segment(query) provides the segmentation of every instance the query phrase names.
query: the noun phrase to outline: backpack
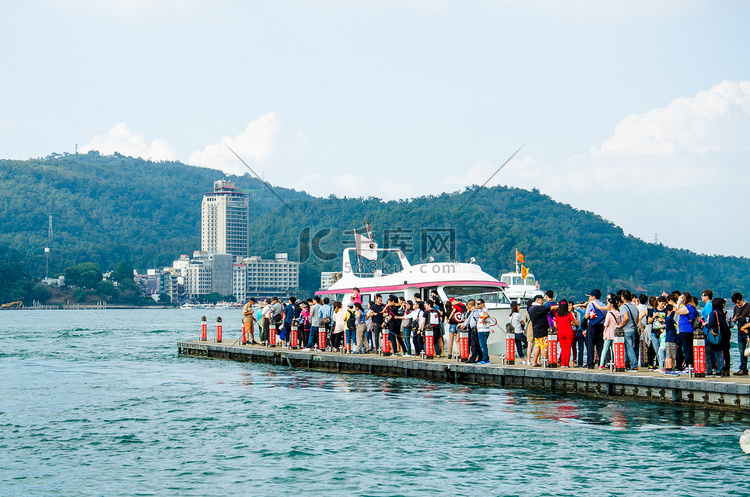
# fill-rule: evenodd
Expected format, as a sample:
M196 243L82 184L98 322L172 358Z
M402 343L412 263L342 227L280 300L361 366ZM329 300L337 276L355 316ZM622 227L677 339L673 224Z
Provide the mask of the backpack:
M355 313L351 311L347 311L346 318L345 316L346 324L348 329L354 329L355 327Z
M699 313L698 312L696 308L695 313L695 315L692 320L691 323L693 330L701 330L705 327Z

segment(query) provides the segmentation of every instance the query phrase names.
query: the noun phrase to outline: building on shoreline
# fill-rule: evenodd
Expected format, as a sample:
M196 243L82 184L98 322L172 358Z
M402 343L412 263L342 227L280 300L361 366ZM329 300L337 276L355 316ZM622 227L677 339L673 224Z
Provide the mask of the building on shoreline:
M235 257L246 258L249 254L248 230L249 222L249 199L247 194L238 190L232 182L224 180L214 181L214 188L213 192L204 193L201 208L201 251L211 254L229 254Z

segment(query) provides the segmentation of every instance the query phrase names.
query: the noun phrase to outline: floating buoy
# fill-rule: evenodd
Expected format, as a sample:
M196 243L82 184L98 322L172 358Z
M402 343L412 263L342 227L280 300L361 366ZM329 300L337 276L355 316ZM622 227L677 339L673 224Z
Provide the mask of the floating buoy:
M745 454L750 453L750 429L744 431L743 435L740 436L739 440L740 446Z

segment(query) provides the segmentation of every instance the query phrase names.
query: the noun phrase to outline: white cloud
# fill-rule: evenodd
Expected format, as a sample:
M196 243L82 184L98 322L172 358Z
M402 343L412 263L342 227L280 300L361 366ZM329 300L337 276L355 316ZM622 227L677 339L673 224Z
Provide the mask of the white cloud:
M142 158L155 161L169 161L177 159L177 150L164 140L157 139L147 144L143 132L132 132L125 122L116 125L108 131L106 135L96 135L92 140L81 147L83 153L94 149L105 155L110 155L117 152L123 155Z
M713 179L718 171L728 172L736 166L735 159L739 156L746 158L750 155L750 146L746 138L750 133L750 81L737 82L725 81L691 98L678 98L665 107L652 110L644 114L627 116L618 123L612 136L599 146L591 148L589 169L599 181L623 175L633 181L662 189L702 184ZM661 182L665 178L669 178L668 182Z
M248 124L244 131L233 137L228 136L223 138L217 143L206 146L202 151L196 151L190 156L188 163L220 170L230 174L242 175L249 172L245 167L222 142L226 144L253 168L253 164L262 164L267 162L273 154L275 143L281 130L281 123L274 112L269 112Z
M510 163L503 171L501 182L525 188L538 188L555 199L600 214L623 228L626 232L653 242L655 232L666 245L688 248L698 252L750 256L747 235L724 236L716 220L736 209L737 200L745 196L749 177L747 165L750 160L750 82L724 81L692 97L675 99L667 105L642 114L627 116L616 125L612 136L585 154L571 157L559 164L539 164L532 158ZM491 172L496 165L480 163L470 170L467 181ZM703 235L697 234L696 226L709 227Z

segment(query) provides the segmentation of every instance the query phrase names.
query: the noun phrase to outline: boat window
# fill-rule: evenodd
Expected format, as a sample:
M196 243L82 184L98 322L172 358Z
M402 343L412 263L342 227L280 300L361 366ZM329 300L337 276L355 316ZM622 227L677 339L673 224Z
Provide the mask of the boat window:
M511 277L509 276L503 275L501 278L501 282L502 282L509 285L511 284Z
M529 285L534 285L536 284L535 277L532 275L527 275L526 284Z
M446 286L443 290L448 298L459 298L464 302L470 299L476 299L480 298L484 299L486 304L511 304L503 290L497 287L481 286Z

